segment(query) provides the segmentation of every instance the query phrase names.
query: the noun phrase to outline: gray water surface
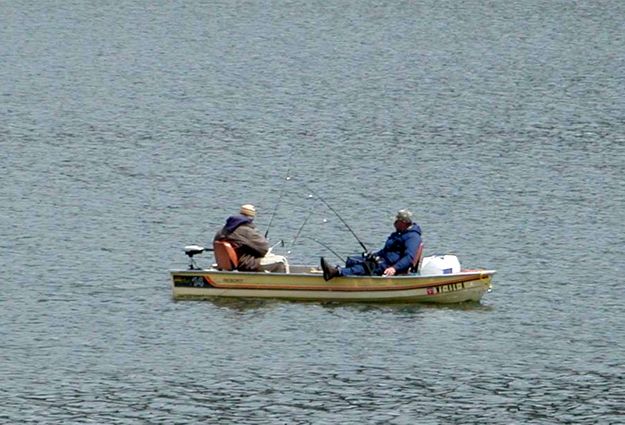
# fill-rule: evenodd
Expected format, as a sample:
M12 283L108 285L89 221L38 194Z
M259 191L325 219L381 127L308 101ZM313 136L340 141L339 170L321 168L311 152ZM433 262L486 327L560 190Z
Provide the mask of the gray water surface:
M0 264L3 276L0 297L0 422L10 424L96 423L369 424L617 424L625 422L625 327L623 320L625 221L625 3L614 0L583 2L532 0L528 1L440 1L237 2L0 2ZM344 257L361 249L335 214L313 197L306 186L320 193L369 248L380 247L392 229L392 215L400 208L411 208L424 231L425 254L455 253L466 267L497 268L493 291L478 304L452 306L335 304L253 301L173 302L167 270L187 265L181 247L193 243L207 244L224 219L243 203L254 203L259 209L257 225L274 242L284 239L292 263L317 264L320 254L339 262L317 239Z

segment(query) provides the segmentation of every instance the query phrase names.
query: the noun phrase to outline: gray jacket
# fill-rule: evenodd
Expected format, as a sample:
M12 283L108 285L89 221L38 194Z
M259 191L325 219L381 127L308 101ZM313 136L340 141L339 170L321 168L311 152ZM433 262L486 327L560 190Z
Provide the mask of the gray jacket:
M228 218L224 227L216 233L214 240L227 240L233 244L237 253L239 260L238 270L245 271L260 271L260 259L267 254L269 247L267 240L257 231L252 219L243 215L236 215Z

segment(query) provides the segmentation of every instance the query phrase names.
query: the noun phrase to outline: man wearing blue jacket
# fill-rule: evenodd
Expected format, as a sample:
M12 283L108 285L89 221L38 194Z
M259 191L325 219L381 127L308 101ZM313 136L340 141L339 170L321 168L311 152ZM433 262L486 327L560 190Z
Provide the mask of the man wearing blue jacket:
M363 275L376 275L391 276L408 272L414 262L421 239L421 227L412 221L412 214L409 210L403 209L396 214L394 225L396 231L389 236L383 248L372 255L348 258L345 267L333 267L321 256L321 267L326 281L338 276Z

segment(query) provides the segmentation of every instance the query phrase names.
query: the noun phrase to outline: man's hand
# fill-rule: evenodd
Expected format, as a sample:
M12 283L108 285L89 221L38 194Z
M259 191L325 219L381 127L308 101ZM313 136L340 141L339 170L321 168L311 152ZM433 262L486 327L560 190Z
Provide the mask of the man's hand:
M385 269L383 275L386 276L394 276L396 273L396 269L392 266Z

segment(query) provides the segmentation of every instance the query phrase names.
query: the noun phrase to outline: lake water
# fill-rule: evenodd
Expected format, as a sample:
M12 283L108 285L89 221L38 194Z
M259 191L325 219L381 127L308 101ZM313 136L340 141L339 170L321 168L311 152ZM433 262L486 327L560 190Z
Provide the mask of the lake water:
M624 259L625 231L625 3L619 0L577 1L343 1L33 2L0 0L0 264L3 276L0 297L0 424L99 423L366 424L624 424L625 388ZM336 216L305 189L317 190L369 247L380 247L392 229L392 216L399 208L411 208L424 231L425 255L454 252L465 266L497 269L493 290L478 304L452 306L335 304L264 301L173 302L168 269L186 266L183 245L208 243L225 218L245 202L258 205L257 226L275 242L284 239L292 263L317 263L320 255L336 259L320 241L342 256L359 251L359 245Z

